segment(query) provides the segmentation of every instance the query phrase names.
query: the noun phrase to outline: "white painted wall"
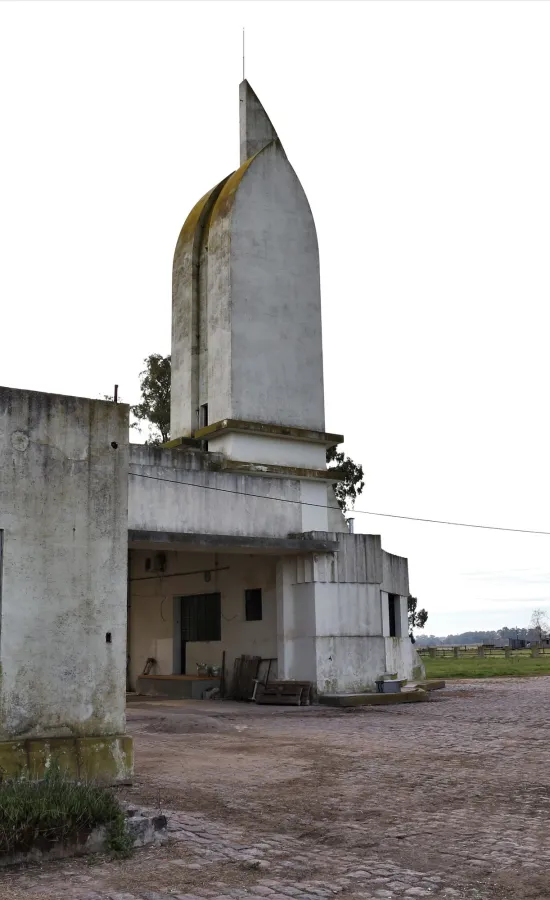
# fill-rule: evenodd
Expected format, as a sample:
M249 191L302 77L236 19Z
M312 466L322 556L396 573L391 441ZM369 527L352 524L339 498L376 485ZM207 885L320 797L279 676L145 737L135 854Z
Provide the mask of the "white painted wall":
M326 470L326 451L323 446L310 442L260 435L237 433L227 433L208 441L208 451L224 453L228 458L245 462L261 463L286 466Z
M130 625L130 665L131 683L134 688L148 657L156 658L159 664L157 674L179 674L173 653L174 623L174 598L187 595L221 592L221 641L194 643L188 643L186 649L186 674L196 674L198 663L221 665L223 649L226 651L226 675L231 678L235 658L243 654L257 655L265 658L277 656L277 630L275 580L276 558L271 556L253 556L241 554L188 553L168 552L165 577L153 577L145 569L145 560L153 555L154 551L133 550L131 556L131 588ZM244 590L250 588L262 588L262 621L246 621ZM170 577L183 572L194 572L208 568L222 569L211 573L211 579L207 582L202 571L193 575Z
M327 482L302 480L300 495L302 503L301 510L301 532L318 531L328 531Z
M112 734L124 732L125 712L128 407L95 400L0 388L0 527L3 531L3 558L0 651L1 671L0 738ZM112 643L106 643L106 632L112 635Z

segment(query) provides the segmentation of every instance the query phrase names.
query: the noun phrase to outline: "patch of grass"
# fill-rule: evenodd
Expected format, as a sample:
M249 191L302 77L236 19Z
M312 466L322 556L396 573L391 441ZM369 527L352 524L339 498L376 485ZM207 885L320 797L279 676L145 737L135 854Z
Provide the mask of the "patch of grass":
M494 656L483 658L475 656L459 658L450 657L432 658L427 656L423 658L426 670L426 677L431 679L468 678L486 678L502 676L520 677L525 676L550 675L550 655L535 657L524 655L507 658Z
M133 841L125 827L125 815L111 792L97 785L67 781L58 767L53 766L42 780L31 780L22 778L6 781L0 784L0 854L24 853L35 846L44 851L51 849L54 844L77 840L84 842L89 833L97 826L103 825L107 827L106 847L114 854L125 855L130 852Z

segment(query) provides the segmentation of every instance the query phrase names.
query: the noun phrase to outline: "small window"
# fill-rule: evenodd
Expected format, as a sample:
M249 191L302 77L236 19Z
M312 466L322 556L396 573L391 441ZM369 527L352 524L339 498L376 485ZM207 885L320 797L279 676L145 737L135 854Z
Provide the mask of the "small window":
M204 428L208 426L208 404L202 404L199 409L199 428Z
M390 594L388 596L389 618L389 637L400 637L400 595Z
M250 589L245 591L245 617L246 621L258 621L262 620L262 589Z
M165 572L167 568L167 558L165 552L159 552L154 555L153 560L153 571L158 572Z

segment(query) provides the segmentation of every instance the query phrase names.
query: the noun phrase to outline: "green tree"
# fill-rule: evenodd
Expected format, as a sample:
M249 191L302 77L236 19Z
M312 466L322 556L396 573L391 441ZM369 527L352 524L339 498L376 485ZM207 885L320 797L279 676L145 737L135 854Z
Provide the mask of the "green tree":
M530 627L533 633L533 639L540 642L543 636L543 632L548 631L549 623L548 616L546 610L542 608L535 608L532 613L530 623Z
M364 488L364 474L362 465L356 463L349 457L345 456L344 452L337 450L337 447L332 447L326 451L326 460L329 468L338 468L344 477L342 481L337 482L334 488L337 501L343 512L345 512L352 508L357 498L362 492Z
M407 601L408 607L409 636L412 642L415 643L414 628L423 629L428 618L428 612L424 609L417 610L418 601L417 598L409 594Z
M150 438L146 443L157 444L164 443L170 439L170 398L171 376L171 355L164 357L160 354L154 352L144 360L145 369L140 373L141 402L131 407L131 411L138 421L147 422L150 427Z

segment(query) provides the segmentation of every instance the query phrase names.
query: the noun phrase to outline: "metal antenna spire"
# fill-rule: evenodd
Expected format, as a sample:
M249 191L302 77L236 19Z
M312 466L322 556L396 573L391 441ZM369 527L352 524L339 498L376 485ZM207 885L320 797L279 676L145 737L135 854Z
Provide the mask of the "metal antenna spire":
M242 43L243 51L243 82L245 79L245 28L243 27Z

